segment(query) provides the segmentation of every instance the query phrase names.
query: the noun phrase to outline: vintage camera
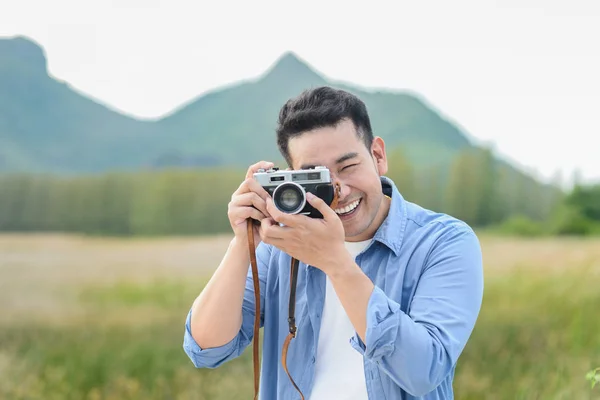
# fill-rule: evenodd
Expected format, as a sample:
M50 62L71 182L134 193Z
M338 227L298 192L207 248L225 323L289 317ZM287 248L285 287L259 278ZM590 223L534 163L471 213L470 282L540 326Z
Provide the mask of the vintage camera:
M276 167L268 170L260 169L254 174L254 178L271 196L274 204L280 211L290 214L302 214L314 218L323 218L323 215L316 209L310 205L306 198L306 193L310 192L320 198L328 205L332 203L334 196L334 187L330 176L330 172L326 167L318 166L314 168L302 170L280 170Z

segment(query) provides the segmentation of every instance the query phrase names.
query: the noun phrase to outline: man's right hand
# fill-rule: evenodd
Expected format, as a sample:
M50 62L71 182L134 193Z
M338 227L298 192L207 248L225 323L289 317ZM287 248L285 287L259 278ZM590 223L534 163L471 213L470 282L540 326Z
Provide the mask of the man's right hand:
M259 168L268 169L273 167L274 163L265 161L261 161L249 167L247 171L245 179L235 192L234 192L228 205L228 217L236 238L236 240L247 243L248 238L247 233L247 219L251 218L259 222L253 226L254 234L254 241L256 247L261 240L260 233L260 223L264 218L271 218L266 207L266 200L269 195L252 176Z

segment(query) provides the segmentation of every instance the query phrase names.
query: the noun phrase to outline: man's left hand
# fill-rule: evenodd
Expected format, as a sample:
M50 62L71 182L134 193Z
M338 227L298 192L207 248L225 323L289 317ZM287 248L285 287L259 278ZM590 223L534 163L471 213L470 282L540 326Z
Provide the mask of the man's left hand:
M324 219L308 217L304 215L283 213L275 207L271 198L267 198L267 210L272 218L263 219L263 241L276 247L287 254L306 264L320 269L328 275L335 273L346 264L349 258L349 254L344 245L345 233L342 222L333 209L320 198L307 192L307 201L323 215ZM279 223L285 225L280 227Z

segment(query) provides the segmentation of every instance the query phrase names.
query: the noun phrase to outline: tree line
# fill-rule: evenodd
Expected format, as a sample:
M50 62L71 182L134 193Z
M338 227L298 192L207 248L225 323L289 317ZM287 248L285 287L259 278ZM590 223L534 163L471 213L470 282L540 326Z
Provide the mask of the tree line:
M114 172L97 175L73 176L60 176L44 174L7 174L0 176L0 232L68 232L103 235L175 235L210 234L230 232L227 216L227 206L231 196L243 179L245 171L237 169L202 168L198 169L171 169L129 172ZM508 166L496 161L489 150L483 149L468 150L458 155L449 167L415 168L400 148L389 153L389 170L387 175L395 181L400 191L406 199L433 210L451 214L478 228L491 228L523 234L565 233L572 234L595 233L600 219L600 188L576 186L572 193L564 193L555 186L542 184Z

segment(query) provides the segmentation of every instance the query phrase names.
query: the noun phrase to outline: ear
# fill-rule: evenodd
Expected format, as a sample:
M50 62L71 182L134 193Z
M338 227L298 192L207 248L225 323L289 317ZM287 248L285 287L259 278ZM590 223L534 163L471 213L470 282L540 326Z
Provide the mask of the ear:
M373 140L371 148L371 154L373 158L376 167L379 175L381 176L386 174L388 170L388 166L384 140L380 137L376 136Z

